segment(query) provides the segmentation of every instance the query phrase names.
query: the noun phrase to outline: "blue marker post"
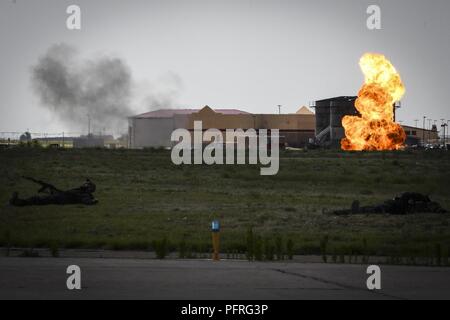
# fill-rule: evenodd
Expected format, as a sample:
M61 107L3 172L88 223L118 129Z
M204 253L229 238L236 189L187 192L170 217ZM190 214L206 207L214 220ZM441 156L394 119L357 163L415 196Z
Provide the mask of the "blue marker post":
M220 223L218 220L214 220L212 223L212 231L213 251L213 261L219 261L220 259L219 255L220 249Z

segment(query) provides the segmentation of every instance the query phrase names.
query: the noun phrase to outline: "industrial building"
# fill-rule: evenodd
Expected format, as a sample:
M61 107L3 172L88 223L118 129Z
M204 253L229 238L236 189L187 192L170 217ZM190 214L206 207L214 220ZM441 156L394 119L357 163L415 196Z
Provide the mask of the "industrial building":
M342 118L347 115L354 116L358 116L359 113L355 107L355 102L358 97L354 96L343 96L339 97L331 98L316 101L312 108L315 108L316 122L316 143L325 146L331 146L336 147L340 146L340 142L345 136L345 131L342 125ZM439 144L439 133L436 126L433 126L431 130L409 126L403 126L404 129L407 136L406 145L411 146L416 145ZM393 104L394 112L394 122L395 120L396 110L401 107L401 103Z
M218 129L225 133L226 129L269 129L279 129L280 143L290 147L303 147L309 143L329 147L339 147L341 139L345 138L345 132L342 126L342 118L347 115L355 116L359 114L355 107L356 96L341 96L317 101L310 106L315 109L315 114L306 107L302 107L294 114L253 114L235 109L213 109L207 106L201 109L161 109L138 115L129 118L128 146L131 148L172 147L174 143L170 139L173 131L180 128L194 131L194 121L202 121L203 131L212 128ZM436 127L431 130L426 130L409 126L403 126L407 135L406 145L422 145L430 143L439 143L439 133ZM395 117L395 110L400 107L400 104L393 105Z
M174 143L170 141L171 133L175 130L181 128L194 131L194 121L202 121L203 131L212 128L218 129L225 133L226 129L241 129L245 130L250 129L269 129L278 129L282 143L292 147L302 147L315 138L315 114L305 107L300 108L295 114L252 114L244 111L233 109L213 109L207 106L201 109L162 109L135 116L129 118L129 147L134 148L159 147L172 147Z
M341 141L345 136L345 132L342 126L342 118L347 115L357 116L358 112L355 107L356 96L343 96L316 101L314 106L311 107L315 108L316 124L316 143L320 145L333 146L339 146Z
M414 146L414 145L418 146L422 145L431 144L435 145L440 144L440 140L439 133L436 126L434 124L431 130L404 125L403 128L407 136L406 144L410 146Z

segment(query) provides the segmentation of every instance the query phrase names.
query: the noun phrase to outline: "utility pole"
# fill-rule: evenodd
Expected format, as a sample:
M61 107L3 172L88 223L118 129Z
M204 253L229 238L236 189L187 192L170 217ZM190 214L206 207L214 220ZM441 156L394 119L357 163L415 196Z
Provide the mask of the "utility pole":
M91 118L89 114L87 115L88 119L88 136L90 136L91 132Z
M281 114L281 109L282 105L278 105L278 109L280 116Z
M424 116L423 117L423 140L422 142L425 147L425 127L426 123L425 125L426 119L428 117Z
M431 130L431 125L432 119L428 119L428 130Z
M447 120L447 122L444 122L444 146L446 149L447 145L447 139L446 132L448 136L448 129L445 128L448 128L450 120Z
M441 126L443 129L443 144L445 148L446 146L446 128L448 125L447 123L443 123Z
M445 122L443 126L444 126L444 148L446 145L446 129L447 125Z
M446 140L447 140L445 136L444 135L444 140L445 146L447 149L447 144ZM450 120L447 120L447 124L446 122L447 128L448 128Z
M417 129L418 125L418 121L420 120L416 119L414 120L415 122L415 126Z
M393 121L396 122L396 112L398 108L399 110L402 106L402 105L401 101L397 101L399 102L394 103L393 108L394 115L393 116Z

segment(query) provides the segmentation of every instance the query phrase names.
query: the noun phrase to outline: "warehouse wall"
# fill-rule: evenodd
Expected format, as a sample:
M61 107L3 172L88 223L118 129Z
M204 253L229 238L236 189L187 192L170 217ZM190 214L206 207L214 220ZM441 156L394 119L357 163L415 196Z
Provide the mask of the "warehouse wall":
M242 129L246 130L252 128L257 130L262 129L280 129L280 135L289 146L298 147L304 146L309 140L315 136L315 114L287 114L281 115L259 114L225 114L217 113L207 106L197 113L187 114L175 114L173 118L130 118L130 148L157 147L161 146L170 147L173 145L170 140L172 131L179 128L184 128L193 131L195 121L202 121L203 131L212 128L221 130L232 129Z
M411 137L415 139L418 139L421 144L424 137L425 139L425 144L430 143L438 143L440 138L439 136L439 132L435 130L423 130L422 128L418 128L409 126L403 126L403 128L408 137Z
M172 133L174 129L174 122L173 118L149 118L143 119L135 118L130 120L130 147L133 148L156 147L171 147L172 145L170 138Z
M255 128L255 116L251 114L246 114L226 115L214 112L211 108L205 107L197 113L190 114L186 117L178 115L175 116L176 121L175 122L177 127L179 128L183 127L189 130L194 129L194 121L202 121L203 128L229 129L233 129L237 128L244 129Z
M204 128L231 129L239 128L244 129L254 128L255 129L269 129L292 130L302 130L315 131L315 115L287 114L282 115L262 114L247 114L227 115L216 113L209 108L204 108L199 112L187 116L187 123L184 123L178 120L175 121L177 127L184 127L190 130L194 128L194 121L202 121ZM174 118L179 119L178 114Z
M249 114L227 115L216 113L207 106L199 112L186 116L181 121L181 117L176 114L175 119L176 127L183 127L193 131L195 121L202 121L203 129L216 128L220 130L231 129L242 129L246 130L252 128L257 130L262 129L280 129L280 135L289 146L296 147L301 147L308 143L310 139L315 138L315 115L291 114L278 115L266 114Z
M256 116L256 128L267 129L294 130L311 131L315 132L315 115L287 114L281 115L277 115L261 114Z

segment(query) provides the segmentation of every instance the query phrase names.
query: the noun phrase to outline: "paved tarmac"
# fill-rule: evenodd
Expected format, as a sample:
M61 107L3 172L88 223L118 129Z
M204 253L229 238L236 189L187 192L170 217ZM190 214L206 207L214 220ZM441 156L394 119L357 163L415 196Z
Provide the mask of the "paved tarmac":
M0 299L188 299L239 300L243 299L258 300L339 299L450 299L450 268L435 267L381 266L381 290L369 291L366 285L367 276L366 272L367 266L311 263L253 263L242 261L171 260L126 259L78 258L11 258L1 257L0 262ZM68 290L66 286L67 275L66 270L69 265L78 265L81 269L81 290Z

